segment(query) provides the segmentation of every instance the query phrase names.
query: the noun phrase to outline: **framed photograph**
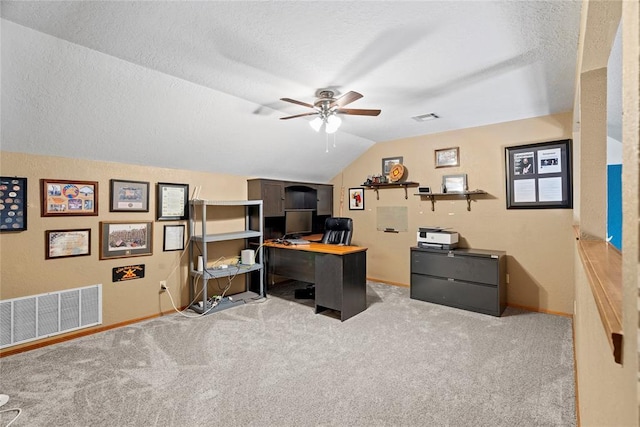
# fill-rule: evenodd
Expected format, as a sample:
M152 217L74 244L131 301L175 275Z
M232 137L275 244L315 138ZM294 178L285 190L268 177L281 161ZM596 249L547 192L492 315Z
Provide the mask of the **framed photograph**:
M48 259L91 255L91 229L72 229L68 230L45 230L45 258Z
M98 182L94 181L81 181L41 179L41 216L45 217L50 216L98 216Z
M443 176L442 183L442 193L462 193L468 190L467 181L467 174L458 174L456 175L447 175Z
M169 251L184 250L185 225L165 225L164 228L163 251Z
M110 179L110 212L149 212L149 182L124 180Z
M505 148L506 170L506 191L507 209L567 208L572 208L571 140L559 140L547 142Z
M455 167L460 165L459 152L459 147L450 147L452 148L438 149L434 151L435 157L435 168L451 167Z
M364 210L364 188L349 188L349 210Z
M149 221L130 222L123 221L119 222L100 222L100 260L118 258L152 255L153 222Z
M387 176L389 176L391 170L395 164L403 164L403 157L401 156L399 157L383 158L382 161L382 175Z
M23 231L27 229L27 178L9 177L0 177L0 232L17 231Z
M157 220L179 220L188 219L188 206L189 184L158 183L157 188Z

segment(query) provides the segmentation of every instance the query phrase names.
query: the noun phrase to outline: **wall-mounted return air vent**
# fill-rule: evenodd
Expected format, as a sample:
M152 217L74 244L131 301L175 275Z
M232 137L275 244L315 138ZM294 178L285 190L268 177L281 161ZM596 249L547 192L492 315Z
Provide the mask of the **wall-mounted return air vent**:
M0 348L3 348L68 332L101 324L102 320L102 286L100 284L85 287L0 301Z

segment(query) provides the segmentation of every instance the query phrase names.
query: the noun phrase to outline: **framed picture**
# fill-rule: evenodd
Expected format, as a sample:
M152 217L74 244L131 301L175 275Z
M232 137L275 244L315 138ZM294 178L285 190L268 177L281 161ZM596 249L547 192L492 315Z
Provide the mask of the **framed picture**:
M152 255L153 222L149 221L128 222L124 221L118 222L100 222L100 260L115 258L119 258Z
M506 170L506 191L507 209L567 208L572 208L571 140L553 141L505 148Z
M382 161L382 173L384 176L388 176L390 174L391 170L395 164L403 164L403 157L399 157L383 158Z
M188 206L189 184L158 183L157 188L157 220L182 220L188 218Z
M468 190L467 181L467 174L458 174L456 175L447 175L443 176L442 183L442 193L462 193Z
M434 151L435 157L435 168L450 167L455 167L460 165L459 152L459 147L450 147L452 148L438 149Z
M349 210L364 210L364 188L349 188Z
M163 251L169 251L184 250L185 225L165 225L164 228Z
M50 216L98 216L98 182L94 181L49 180L47 179L41 179L41 216L45 217Z
M23 231L27 229L27 178L9 177L0 177L0 232L15 231Z
M149 212L149 182L110 179L110 212Z
M49 230L45 231L45 258L48 259L91 255L91 229L71 229L69 230Z

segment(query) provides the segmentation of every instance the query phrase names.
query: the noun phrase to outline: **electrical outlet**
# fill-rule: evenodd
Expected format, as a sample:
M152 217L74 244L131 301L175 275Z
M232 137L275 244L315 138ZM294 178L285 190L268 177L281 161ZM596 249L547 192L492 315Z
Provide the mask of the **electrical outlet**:
M164 280L160 281L160 287L161 291L163 291L167 290L166 282L167 281Z

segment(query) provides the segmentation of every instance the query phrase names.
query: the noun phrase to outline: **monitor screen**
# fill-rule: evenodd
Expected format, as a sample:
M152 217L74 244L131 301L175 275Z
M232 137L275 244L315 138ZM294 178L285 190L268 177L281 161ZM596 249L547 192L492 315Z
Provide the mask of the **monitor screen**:
M312 219L313 211L286 211L285 216L285 234L288 235L304 234L308 234L312 232Z

